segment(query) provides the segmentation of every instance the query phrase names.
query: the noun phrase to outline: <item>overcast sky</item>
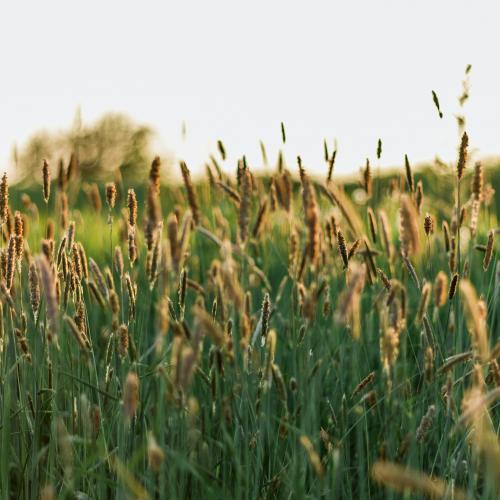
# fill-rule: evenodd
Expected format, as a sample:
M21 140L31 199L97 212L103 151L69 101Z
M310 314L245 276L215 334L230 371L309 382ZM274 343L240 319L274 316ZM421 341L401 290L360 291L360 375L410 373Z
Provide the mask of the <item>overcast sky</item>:
M338 171L358 169L367 156L374 160L378 137L383 138L383 165L400 164L406 152L413 162L433 159L436 154L447 160L455 158L458 141L455 117L465 65L472 64L470 100L466 107L471 145L481 156L500 153L500 86L499 49L500 3L493 1L299 1L124 1L12 1L0 3L0 168L9 168L13 143L21 144L39 128L58 129L71 125L76 108L80 105L84 122L92 121L107 111L124 111L139 122L150 124L158 131L162 151L172 150L196 170L220 137L225 142L230 162L245 153L253 165L259 163L259 139L265 142L270 158L275 158L280 142L280 120L285 122L287 133L286 155L290 160L300 153L307 167L322 172L322 138L338 142ZM438 93L445 116L440 120L432 103L431 89ZM181 122L186 121L187 141L181 141Z

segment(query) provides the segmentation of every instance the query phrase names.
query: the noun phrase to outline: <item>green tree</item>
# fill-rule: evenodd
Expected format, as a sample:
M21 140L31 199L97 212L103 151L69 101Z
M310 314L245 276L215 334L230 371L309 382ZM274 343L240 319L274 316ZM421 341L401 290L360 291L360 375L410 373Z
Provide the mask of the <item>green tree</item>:
M82 125L78 110L72 127L68 130L60 132L53 132L43 131L35 133L20 150L15 151L16 176L18 180L27 181L40 178L41 165L44 158L48 160L55 176L57 173L57 165L61 159L67 164L73 151L78 159L78 171L83 180L94 180L108 177L119 168L123 178L132 180L143 174L149 166L152 157L151 142L153 131L150 127L138 124L124 114L116 113L110 113L106 114L94 123L89 125Z

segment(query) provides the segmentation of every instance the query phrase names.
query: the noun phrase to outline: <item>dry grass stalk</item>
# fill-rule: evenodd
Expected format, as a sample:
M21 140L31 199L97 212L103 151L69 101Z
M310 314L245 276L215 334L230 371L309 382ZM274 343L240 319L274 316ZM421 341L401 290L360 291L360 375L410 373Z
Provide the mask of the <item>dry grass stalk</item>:
M465 313L467 325L471 339L471 343L474 351L481 361L484 362L489 361L490 355L486 322L484 315L480 313L480 306L475 289L469 280L462 280L460 284L460 290L462 297Z
M400 201L399 217L400 239L402 252L406 257L418 254L419 248L418 214L412 201L407 195L402 195Z
M190 172L185 162L180 162L181 171L185 188L187 193L188 201L193 217L194 223L199 224L200 222L200 214L198 202L194 187L191 178Z
M443 235L445 247L446 252L449 252L451 247L450 236L450 230L447 221L443 221L442 225Z
M372 241L375 245L377 242L377 224L376 220L375 215L371 207L368 207L367 212L369 226L371 238Z
M320 241L321 231L319 213L319 208L316 199L314 188L309 178L304 173L303 190L303 204L305 220L305 224L308 232L307 247L308 256L312 264L316 264L320 254Z
M309 462L313 468L315 472L318 477L322 477L325 471L322 463L320 457L314 448L313 444L307 436L303 435L300 438L300 442L306 452Z
M240 201L241 203L241 198L238 192L223 182L218 180L217 185L236 203L239 207Z
M439 271L436 277L434 287L434 302L436 307L442 307L446 302L447 295L448 289L448 277L443 271Z
M415 202L418 214L420 214L422 208L424 197L423 189L423 185L421 180L419 180L417 184L417 186L415 196Z
M352 398L358 394L374 381L375 377L375 372L371 372L364 378L358 383L351 395L351 399Z
M137 259L138 255L136 239L135 234L135 227L129 226L128 229L127 233L128 249L128 253L129 261L132 266Z
M405 153L404 163L405 161L405 166L406 180L409 192L412 193L414 192L414 181L413 174L409 161L408 157Z
M381 226L381 230L383 243L386 254L390 262L392 259L392 236L390 227L386 212L383 209L378 212Z
M436 408L434 405L430 405L427 410L426 414L422 418L418 427L416 431L416 439L418 443L423 443L432 426L435 416L436 412Z
M343 264L344 269L348 269L348 261L349 263L347 248L345 239L342 232L339 230L337 234L337 240L339 251Z
M383 284L387 291L391 291L392 285L392 284L390 280L381 268L377 268L377 272L380 277Z
M99 267L95 261L91 258L89 258L89 267L93 275L99 290L102 296L107 299L109 294L108 289L106 285L105 279Z
M120 246L116 246L115 248L114 255L114 267L120 278L123 276L124 272L124 263L123 254Z
M392 367L396 361L399 355L400 331L398 327L392 326L386 326L382 328L380 340L380 353L383 369L386 374L389 375Z
M47 318L48 318L50 329L49 341L56 340L57 338L58 323L57 319L58 313L58 308L55 279L49 263L45 256L38 256L36 261L40 272L43 289L46 301Z
M89 341L73 319L69 316L65 315L64 320L68 326L79 346L82 351L86 351L90 349L90 345Z
M148 460L148 465L150 469L157 473L161 470L161 466L165 459L165 454L161 447L158 444L151 431L148 435L148 444L147 448Z
M432 290L431 283L427 282L422 286L420 301L416 317L416 323L419 324L421 323L423 318L427 311L428 305L430 300L431 288Z
M494 237L495 233L493 229L488 232L488 238L486 246L485 253L483 261L483 269L485 272L488 270L491 260L492 260L494 244Z
M128 372L124 385L123 394L123 408L125 419L128 421L132 420L136 414L139 401L139 378L135 372Z
M405 254L402 254L402 258L405 265L412 279L416 285L419 290L421 286L419 278L413 265L410 260L409 260Z
M441 373L446 373L458 364L467 361L472 358L472 352L466 352L458 354L446 358L443 364L438 371Z
M268 204L268 200L265 198L263 198L260 204L259 210L252 230L252 234L253 238L257 238L266 219L266 216Z
M213 317L205 310L200 307L199 305L195 305L192 310L195 318L195 325L198 330L202 333L208 335L214 344L219 347L224 347L226 338L225 339L225 334L218 323L214 321Z
M376 461L372 468L371 473L374 480L400 493L408 492L417 493L422 493L432 498L445 498L449 495L458 500L465 500L466 496L464 492L454 488L440 479L431 477L419 472L410 470L403 466L392 462L384 461Z
M238 217L239 239L242 245L246 242L248 235L248 227L250 218L251 204L251 177L248 168L244 168L241 173L240 186L240 197L241 201L239 207Z
M69 212L68 211L68 200L67 195L65 192L61 192L60 195L60 223L62 230L66 230L68 223Z
M101 211L102 207L102 202L101 198L97 184L94 183L88 186L87 185L86 192L87 196L94 210L98 213Z
M339 298L338 307L335 315L336 321L346 324L349 323L351 328L351 334L354 340L358 340L361 332L360 323L361 314L360 313L360 301L362 292L365 284L366 268L365 264L357 264L352 266L350 280L346 289Z
M372 194L372 179L370 163L368 158L367 157L365 168L363 172L363 186L365 190L367 197L370 198Z
M331 203L339 208L350 229L355 236L363 233L363 225L361 219L349 198L332 182L328 187L320 186L321 192L325 194Z
M361 241L361 239L356 239L349 249L347 257L348 261L349 261L353 258L357 251L360 245Z

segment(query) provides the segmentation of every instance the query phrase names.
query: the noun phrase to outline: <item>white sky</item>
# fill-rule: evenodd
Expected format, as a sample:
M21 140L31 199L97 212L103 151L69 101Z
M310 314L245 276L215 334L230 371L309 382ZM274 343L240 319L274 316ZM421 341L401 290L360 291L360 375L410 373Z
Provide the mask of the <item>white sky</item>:
M383 138L383 165L400 164L405 152L413 163L433 158L436 153L445 159L455 159L458 142L455 115L465 65L472 64L470 100L466 107L471 144L481 156L500 153L500 89L499 48L500 3L493 1L307 1L116 1L37 1L3 0L0 6L0 168L8 168L11 148L17 141L20 145L39 128L58 129L71 125L77 106L81 106L84 123L92 121L108 110L125 112L138 121L150 124L158 131L164 150L170 149L186 159L193 170L203 162L219 137L224 141L231 163L244 152L253 164L260 162L259 138L266 144L269 158L274 162L280 142L279 122L284 120L287 132L286 156L290 161L300 152L307 167L323 172L322 139L338 140L337 171L357 170L367 156L374 160L377 138ZM431 99L431 89L437 90L445 117L439 121ZM187 125L187 140L183 145L180 132L183 119Z

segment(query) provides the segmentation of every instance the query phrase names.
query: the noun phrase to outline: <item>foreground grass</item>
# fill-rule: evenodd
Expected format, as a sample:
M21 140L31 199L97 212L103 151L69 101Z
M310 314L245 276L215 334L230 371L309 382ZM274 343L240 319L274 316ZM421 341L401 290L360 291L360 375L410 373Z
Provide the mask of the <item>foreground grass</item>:
M12 223L3 224L4 242L0 374L0 491L3 498L73 497L106 498L276 498L386 498L408 490L419 496L495 498L500 488L498 296L500 278L493 241L488 267L484 266L489 231L498 227L498 207L483 186L476 233L471 232L471 178L464 176L458 185L455 170L378 179L366 177L361 187L311 180L303 170L300 181L292 181L284 169L269 177L256 178L242 164L236 180L212 170L213 181L193 186L186 171L185 187L157 186L155 165L147 186L136 186L139 210L136 227L130 229L126 185L117 182L118 197L112 210L95 196L86 199L75 170L66 183L54 183L46 205L40 189L23 198L20 190L11 189L11 213L21 209L24 216L24 250L9 271L9 244L15 253L22 231ZM340 230L350 251L359 238L359 246L344 266ZM453 222L459 185L464 219ZM138 258L133 264L127 258L130 237L137 244ZM70 243L59 252L62 238L82 243L86 256ZM425 213L433 218L434 232L424 234ZM461 278L450 301L449 287L455 273ZM376 228L369 229L367 207L373 210ZM423 198L418 212L418 182L423 181ZM35 280L39 282L42 303L37 308ZM443 220L450 226L449 243L442 233ZM81 258L96 261L87 274ZM66 195L70 203L66 211L60 200ZM385 240L380 211L386 214ZM449 188L436 190L435 179ZM125 254L123 267L115 252ZM487 181L499 175L486 171Z

